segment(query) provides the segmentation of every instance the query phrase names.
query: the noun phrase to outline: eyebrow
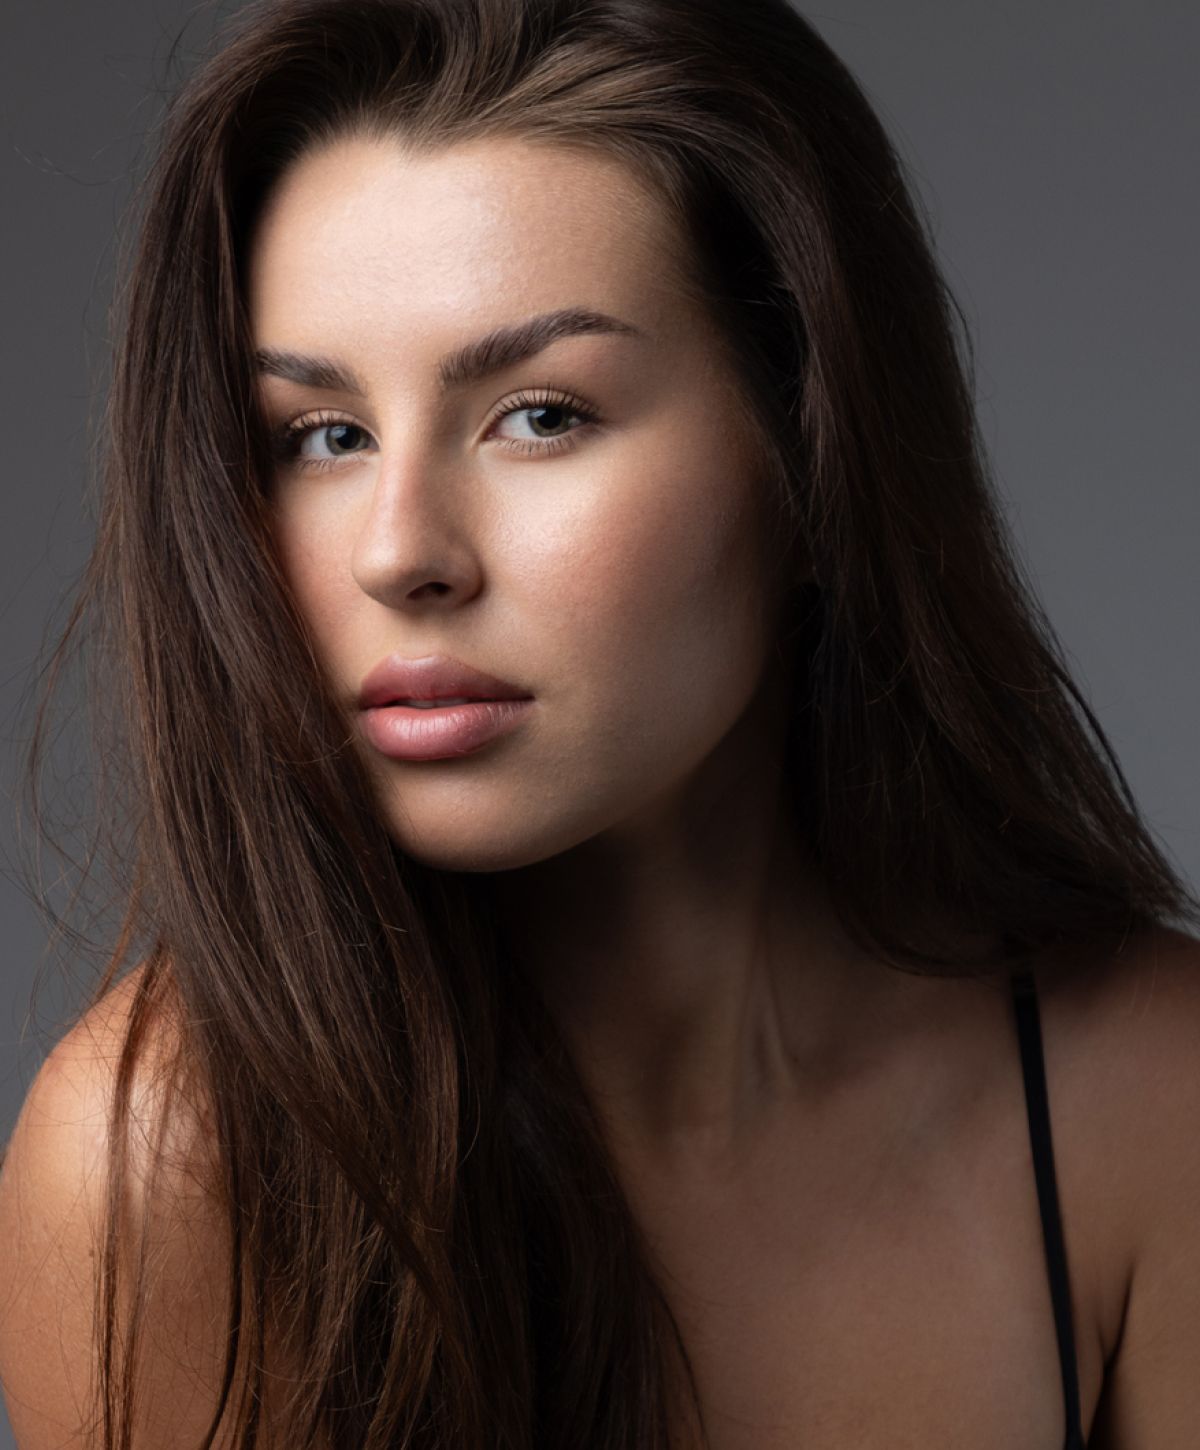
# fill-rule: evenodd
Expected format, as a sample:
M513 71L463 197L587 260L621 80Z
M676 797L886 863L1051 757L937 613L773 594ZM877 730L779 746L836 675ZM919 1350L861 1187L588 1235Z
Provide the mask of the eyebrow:
M645 337L640 329L611 315L575 306L537 315L515 324L504 325L445 354L438 362L438 381L442 392L473 384L533 356L561 338L589 333L615 333ZM354 371L331 358L265 348L255 351L258 372L309 387L365 395L365 387Z

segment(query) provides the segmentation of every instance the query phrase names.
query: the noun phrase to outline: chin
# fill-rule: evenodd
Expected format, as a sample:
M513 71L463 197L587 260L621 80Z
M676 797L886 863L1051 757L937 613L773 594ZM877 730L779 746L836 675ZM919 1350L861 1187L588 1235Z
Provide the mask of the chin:
M494 824L478 812L473 819L460 817L441 820L426 827L411 818L401 821L394 811L389 813L388 831L398 847L410 858L431 869L467 873L489 873L520 869L557 855L574 843L573 838L559 839L558 833L530 831L520 834L513 833L513 812Z
M558 857L600 835L605 823L564 817L539 822L532 802L509 804L494 813L475 808L439 814L435 820L418 819L418 814L393 808L388 812L389 834L406 855L432 869L468 873L494 873L521 869Z

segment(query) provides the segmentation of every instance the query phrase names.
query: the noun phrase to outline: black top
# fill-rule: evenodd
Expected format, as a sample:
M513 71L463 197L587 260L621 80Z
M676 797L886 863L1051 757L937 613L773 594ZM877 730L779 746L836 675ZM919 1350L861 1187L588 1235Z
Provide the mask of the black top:
M1081 1426L1078 1380L1067 1263L1061 1225L1053 1156L1039 1012L1035 982L1028 969L1013 973L1011 980L1021 1058L1033 1162L1057 1338L1066 1413L1066 1433L1064 1450L1087 1450Z

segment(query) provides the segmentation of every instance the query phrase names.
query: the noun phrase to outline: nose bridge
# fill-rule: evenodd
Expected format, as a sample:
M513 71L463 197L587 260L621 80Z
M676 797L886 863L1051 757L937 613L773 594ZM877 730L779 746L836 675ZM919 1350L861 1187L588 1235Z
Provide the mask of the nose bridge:
M380 601L393 603L428 584L440 584L439 594L470 587L479 565L462 486L464 463L452 464L441 458L427 437L402 446L381 447L370 496L355 533L351 569L360 588Z

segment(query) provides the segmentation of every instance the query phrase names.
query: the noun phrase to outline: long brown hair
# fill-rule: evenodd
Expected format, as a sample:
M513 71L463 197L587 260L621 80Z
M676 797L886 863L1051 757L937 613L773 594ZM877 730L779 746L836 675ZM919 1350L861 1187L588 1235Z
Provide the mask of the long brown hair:
M213 1184L231 1240L229 1347L221 1403L249 1447L269 1324L297 1377L288 1442L342 1447L664 1447L671 1443L671 1362L688 1363L589 1100L550 1018L498 935L482 879L424 868L391 840L276 563L264 505L270 462L259 416L243 291L245 251L258 210L281 172L313 143L356 132L432 147L499 134L600 151L637 170L676 218L687 274L735 356L775 502L790 603L781 638L795 702L785 778L794 819L848 928L889 964L908 971L965 972L947 945L962 930L1001 943L988 968L1061 947L1101 952L1158 923L1200 920L1200 909L1153 839L1015 559L991 494L976 432L968 341L892 147L853 77L785 0L290 0L253 6L175 100L143 199L116 311L117 339L97 542L54 666L87 619L107 805L96 813L126 906L96 1002L138 942L147 948L113 1111L127 1116L134 1061L154 1014L172 1007L189 1080L200 1086L219 1168ZM127 1445L131 1360L114 1365L123 1138L114 1131L109 1237L103 1262L102 1411L105 1450Z

